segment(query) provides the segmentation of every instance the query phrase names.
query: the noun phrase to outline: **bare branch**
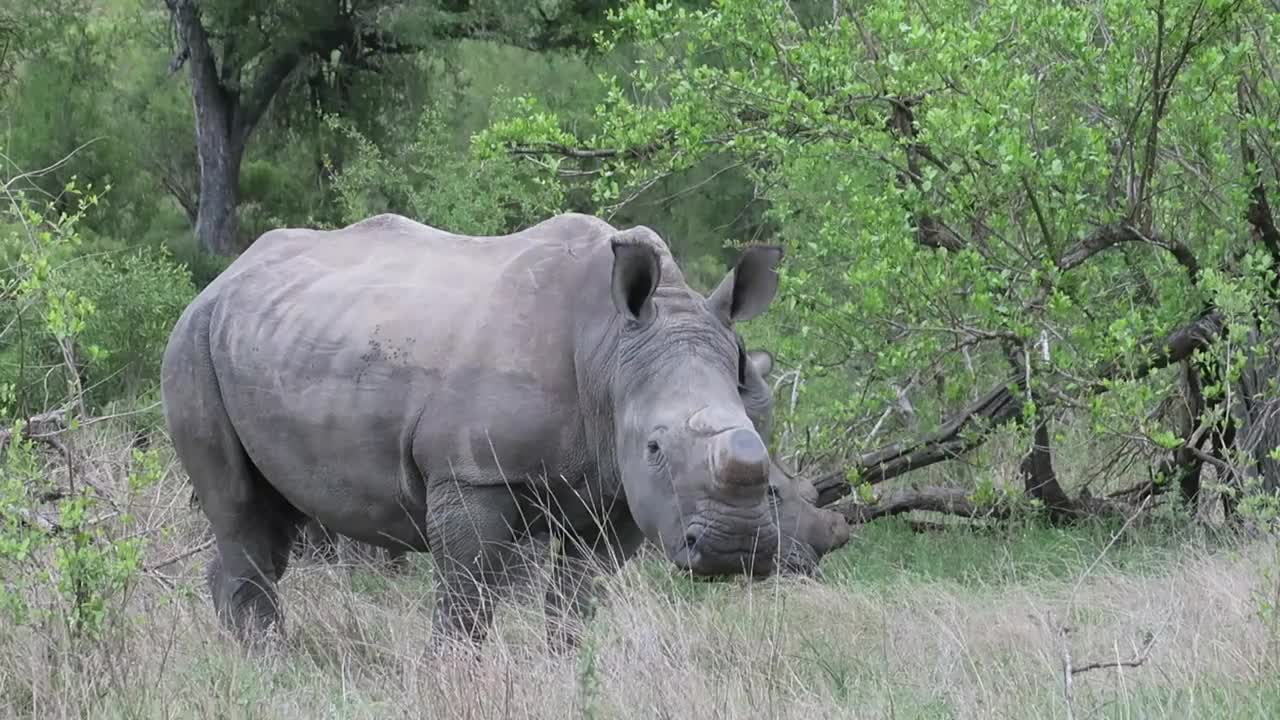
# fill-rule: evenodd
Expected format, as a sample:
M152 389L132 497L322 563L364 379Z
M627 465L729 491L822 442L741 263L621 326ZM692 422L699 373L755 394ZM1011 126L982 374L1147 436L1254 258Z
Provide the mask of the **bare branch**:
M173 556L146 566L144 570L148 572L153 572L194 556L208 549L213 546L214 540L210 538L194 547Z
M1155 233L1145 234L1129 224L1114 224L1103 226L1065 250L1056 263L1062 272L1068 272L1078 267L1096 254L1123 243L1142 243L1151 245L1168 251L1185 270L1192 284L1198 283L1200 272L1198 261L1192 252L1185 244Z
M998 506L979 506L971 500L968 492L958 488L926 487L927 488L893 490L870 504L853 501L836 504L833 509L841 514L851 524L862 524L878 518L902 514L913 511L927 511L969 518L1003 519L1008 516L1008 509Z

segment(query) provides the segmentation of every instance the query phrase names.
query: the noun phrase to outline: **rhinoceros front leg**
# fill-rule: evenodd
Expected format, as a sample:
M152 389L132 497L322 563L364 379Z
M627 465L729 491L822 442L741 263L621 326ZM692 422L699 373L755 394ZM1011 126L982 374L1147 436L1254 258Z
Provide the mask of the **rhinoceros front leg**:
M429 493L428 504L427 532L435 567L436 587L432 646L438 648L445 642L462 640L477 644L483 641L492 622L494 607L500 592L521 567L521 546L517 541L517 528L522 527L519 510L510 488L456 485Z
M545 598L546 638L550 652L558 655L570 653L579 646L585 626L594 613L596 597L596 579L616 573L627 560L632 557L643 542L643 537L638 529L628 525L619 532L602 533L590 542L581 537L566 537L559 553L555 558L550 585Z

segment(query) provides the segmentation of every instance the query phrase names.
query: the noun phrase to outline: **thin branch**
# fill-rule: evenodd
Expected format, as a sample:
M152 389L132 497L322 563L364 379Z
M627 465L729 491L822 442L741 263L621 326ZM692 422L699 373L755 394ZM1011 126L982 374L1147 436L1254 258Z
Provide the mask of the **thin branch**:
M1085 663L1071 669L1071 674L1075 675L1095 670L1103 669L1136 668L1143 666L1149 659L1151 651L1154 646L1156 638L1153 634L1140 655L1130 660L1116 660Z
M148 572L152 572L182 561L200 553L212 547L214 543L214 539L210 538L196 546L173 556L149 565L145 566L144 570Z

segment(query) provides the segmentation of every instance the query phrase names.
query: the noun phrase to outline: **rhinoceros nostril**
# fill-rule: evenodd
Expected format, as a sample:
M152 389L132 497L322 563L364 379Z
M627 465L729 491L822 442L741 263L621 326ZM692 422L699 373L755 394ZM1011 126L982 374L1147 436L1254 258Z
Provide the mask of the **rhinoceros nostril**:
M684 541L687 548L691 550L695 548L700 537L700 533L690 530L685 533Z

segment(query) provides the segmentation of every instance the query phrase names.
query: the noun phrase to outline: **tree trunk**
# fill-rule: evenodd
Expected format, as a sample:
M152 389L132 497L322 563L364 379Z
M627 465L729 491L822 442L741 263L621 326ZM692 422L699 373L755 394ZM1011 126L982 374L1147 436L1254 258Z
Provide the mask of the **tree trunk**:
M1273 342L1260 346L1261 350L1248 359L1239 379L1239 394L1232 413L1237 424L1236 432L1231 439L1235 449L1242 457L1253 461L1246 464L1245 479L1258 481L1258 486L1252 489L1268 494L1280 493L1280 463L1271 458L1272 451L1280 447L1280 393L1276 387L1280 373L1280 348ZM1255 332L1249 339L1250 345L1260 343Z
M1198 501L1202 483L1204 460L1195 446L1203 444L1203 440L1195 435L1199 427L1215 409L1215 404L1206 405L1202 387L1202 374L1205 369L1201 363L1189 360L1182 363L1181 396L1170 400L1180 405L1173 408L1174 423L1183 442L1181 446L1171 452L1160 464L1157 471L1160 476L1167 479L1176 478L1181 498L1188 511L1194 515L1198 508ZM1163 492L1163 484L1152 484L1151 493Z
M1203 395L1200 368L1195 364L1187 361L1184 365L1184 379L1186 390L1186 396L1190 411L1189 420L1184 429L1184 446L1178 450L1177 454L1181 469L1179 476L1179 488L1184 504L1194 513L1200 493L1203 461L1193 450L1191 444L1200 420L1207 410Z
M232 254L239 249L238 228L239 172L250 126L246 125L242 116L239 91L228 88L219 74L218 62L200 17L199 9L192 0L170 0L170 7L184 46L190 72L200 179L195 233L198 244L208 252L221 255Z
M200 246L213 254L232 255L241 249L238 216L240 170L249 137L283 84L308 52L323 51L340 46L349 33L317 31L317 35L282 45L259 63L253 83L242 83L243 66L228 65L229 57L216 57L195 0L166 0L176 24L183 46L178 58L185 58L190 70L200 181L195 233Z
M225 108L197 108L197 139L200 173L200 190L195 229L196 241L208 252L224 256L236 254L241 248L238 217L240 169L244 152L244 143L237 138L233 128L229 128L218 118L226 116Z
M1024 482L1024 490L1027 497L1040 500L1053 518L1058 519L1074 513L1075 507L1059 483L1052 462L1049 427L1049 418L1037 402L1036 420L1032 446L1020 463L1020 473Z

